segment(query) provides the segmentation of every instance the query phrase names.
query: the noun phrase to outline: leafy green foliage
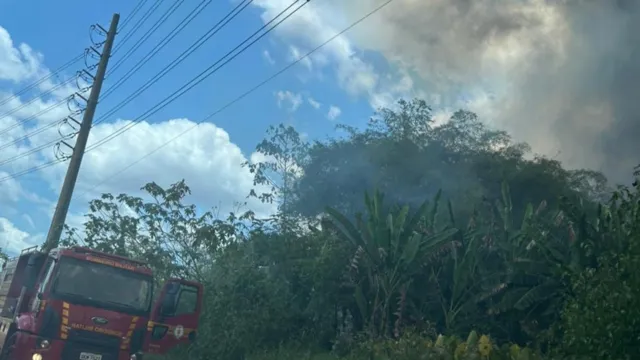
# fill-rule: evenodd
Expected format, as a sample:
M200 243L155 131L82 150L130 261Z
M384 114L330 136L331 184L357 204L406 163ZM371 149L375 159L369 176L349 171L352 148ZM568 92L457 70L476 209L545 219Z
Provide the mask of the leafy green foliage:
M390 335L395 323L395 333L399 333L399 328L403 319L405 302L411 287L413 278L421 269L423 264L456 233L456 229L445 229L430 234L422 229L435 230L432 222L437 206L437 201L430 210L428 203L424 203L415 214L410 216L408 205L394 213L384 214L382 208L383 195L376 192L373 197L365 196L368 218L365 222L359 214L355 225L336 210L328 208L327 212L335 222L341 238L349 242L356 250L352 263L352 275L351 279L362 325L372 336Z
M363 130L342 126L346 137L307 144L292 126L271 127L246 167L254 176L254 188L249 195L277 206L277 213L261 219L251 212L219 218L214 211L187 204L189 189L183 181L164 188L152 182L143 187L144 196L106 194L91 202L83 232L68 228L66 244L80 241L100 250L147 260L161 279L171 275L193 278L204 283L206 291L198 342L164 359L298 359L325 360L330 358L373 359L515 359L568 358L628 359L638 347L637 337L640 282L635 270L640 265L639 186L618 189L607 204L608 185L603 175L589 170L566 170L554 159L527 156L528 145L513 142L508 134L488 128L472 113L458 110L447 123L436 125L424 100L400 101L395 109L381 109Z
M574 295L564 308L562 328L564 335L564 344L568 352L577 356L596 356L600 359L631 359L637 357L638 337L638 329L640 325L640 276L638 272L640 265L640 191L637 181L633 189L621 188L614 193L608 206L602 206L597 217L585 225L580 236L584 238L585 246L596 258L594 262L572 277L571 289Z
M171 276L191 278L203 280L207 264L218 251L229 243L230 239L241 235L242 221L250 217L251 212L238 217L234 214L225 219L215 219L213 211L208 211L198 215L195 204L186 205L182 202L190 194L190 190L183 180L164 189L155 183L149 183L142 188L148 195L146 199L125 194L114 196L106 193L99 199L91 201L84 225L85 236L81 244L103 251L146 261L155 269L160 278L166 278ZM78 238L71 229L62 243L66 245L78 244Z

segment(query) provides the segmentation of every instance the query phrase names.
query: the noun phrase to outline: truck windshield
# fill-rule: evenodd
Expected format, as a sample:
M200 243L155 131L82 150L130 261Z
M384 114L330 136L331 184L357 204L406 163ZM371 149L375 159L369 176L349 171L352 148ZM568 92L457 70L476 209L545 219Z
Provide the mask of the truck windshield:
M152 276L145 275L103 264L66 257L62 257L60 261L53 286L53 292L57 297L66 298L70 301L128 312L141 313L150 311L152 296Z

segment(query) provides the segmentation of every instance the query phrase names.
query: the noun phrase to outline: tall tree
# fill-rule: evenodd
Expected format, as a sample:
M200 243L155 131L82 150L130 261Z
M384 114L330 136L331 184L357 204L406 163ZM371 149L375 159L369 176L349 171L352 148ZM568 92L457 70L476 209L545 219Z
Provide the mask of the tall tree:
M257 198L264 202L274 203L278 205L280 221L280 226L284 226L294 217L292 205L296 199L295 182L302 174L302 166L306 160L308 145L293 127L281 124L277 126L270 126L267 131L267 137L256 146L256 152L252 155L251 159L242 165L247 167L254 176L254 184L255 188L251 190L249 196ZM265 189L263 191L257 190L257 188Z

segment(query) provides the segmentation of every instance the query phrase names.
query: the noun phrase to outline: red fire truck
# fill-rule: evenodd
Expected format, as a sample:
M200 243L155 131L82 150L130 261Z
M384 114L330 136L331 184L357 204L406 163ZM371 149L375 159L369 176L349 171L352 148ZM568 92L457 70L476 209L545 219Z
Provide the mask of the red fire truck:
M118 256L106 254L82 247L53 250L47 254L32 248L23 250L19 256L6 262L0 274L0 360L140 360L144 353L162 354L181 344L187 344L195 340L202 303L203 288L200 283L178 279L170 279L154 294L154 281L151 269L141 262Z

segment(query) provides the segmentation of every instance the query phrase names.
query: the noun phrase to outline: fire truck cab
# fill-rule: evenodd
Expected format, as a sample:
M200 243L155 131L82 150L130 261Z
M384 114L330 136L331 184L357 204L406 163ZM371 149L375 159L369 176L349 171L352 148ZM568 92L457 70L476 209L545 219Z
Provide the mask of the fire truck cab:
M32 248L26 249L17 257L6 262L0 273L0 360L140 360L144 353L162 354L179 345L195 341L202 304L203 288L200 283L175 278L167 280L159 291L154 291L154 281L152 271L145 263L80 247L57 249L47 254Z

